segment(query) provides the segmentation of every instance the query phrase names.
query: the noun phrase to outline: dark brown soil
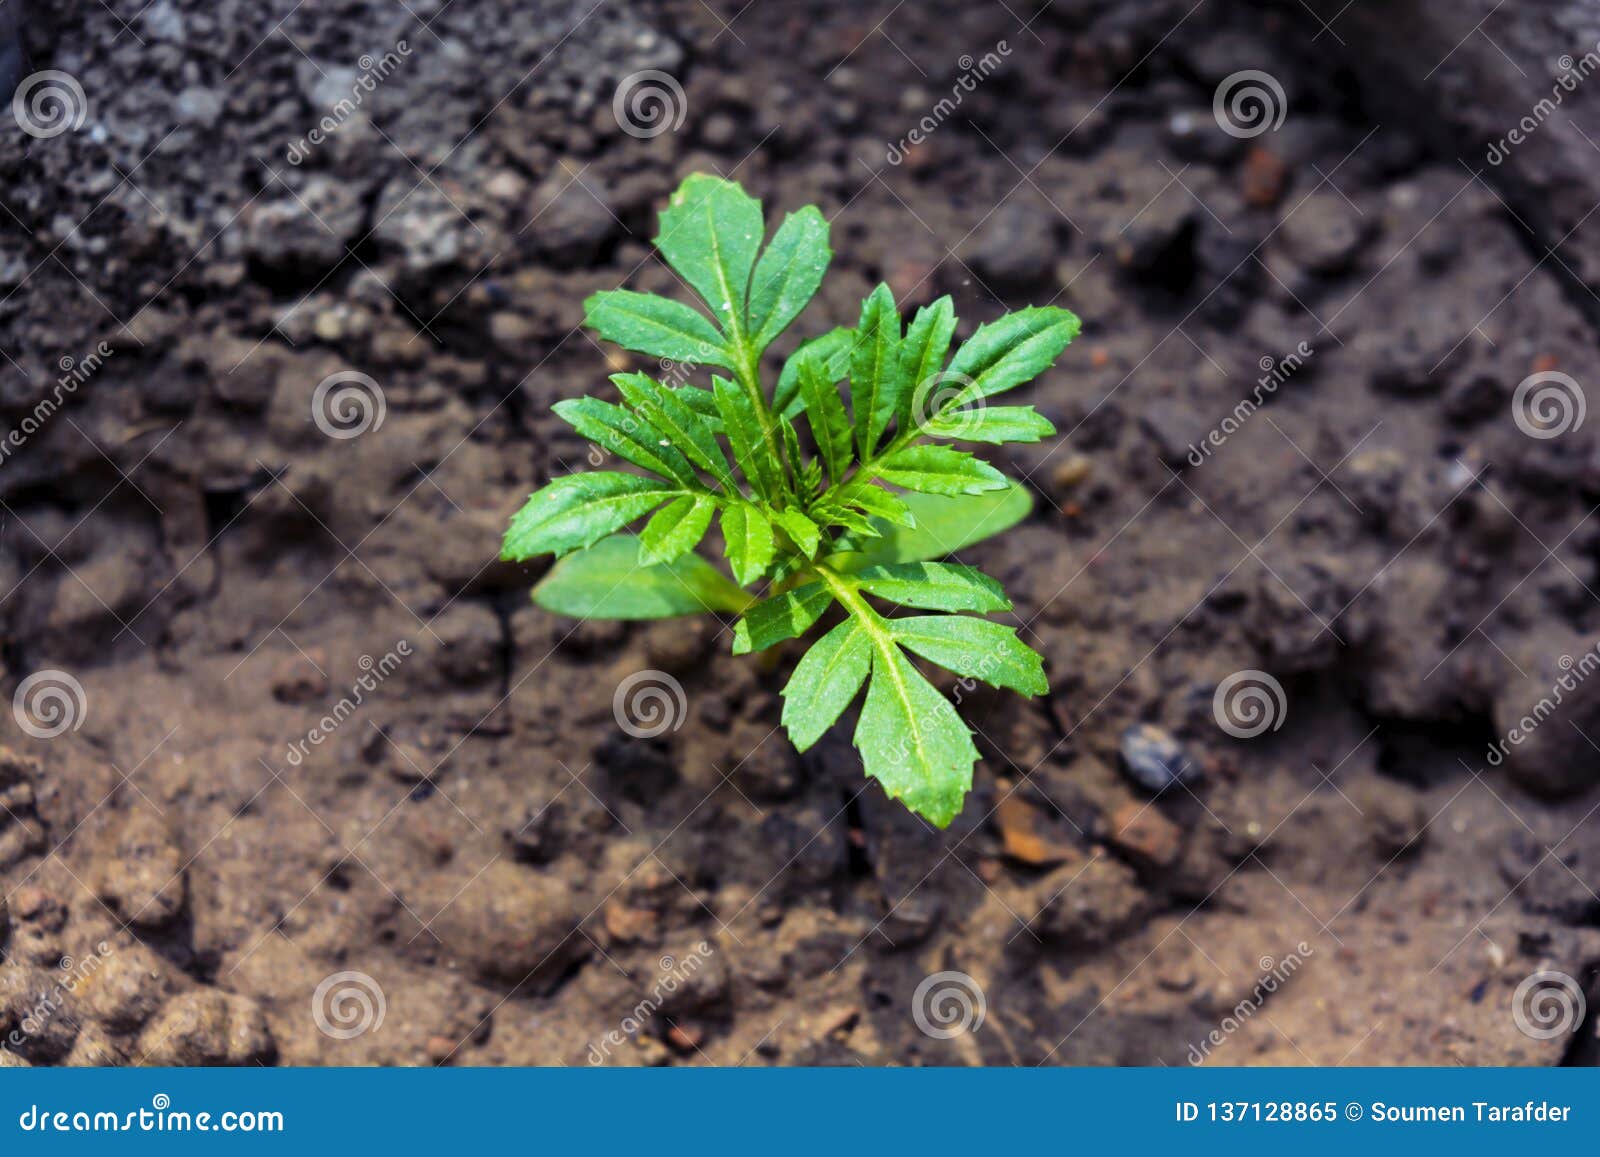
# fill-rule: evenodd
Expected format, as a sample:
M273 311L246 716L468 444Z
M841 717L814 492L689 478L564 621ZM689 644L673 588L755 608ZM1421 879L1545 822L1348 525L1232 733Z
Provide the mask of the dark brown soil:
M84 380L0 464L0 611L7 692L66 677L73 726L50 739L20 705L0 765L0 1060L31 1063L530 1064L1184 1064L1197 1049L1217 1063L1547 1064L1588 1058L1592 1027L1543 1039L1524 1032L1513 994L1540 969L1588 982L1600 957L1597 691L1578 692L1502 763L1487 751L1595 642L1597 424L1535 439L1513 421L1513 388L1533 371L1588 372L1595 301L1526 230L1488 171L1373 104L1304 7L1174 3L528 3L12 3L34 70L70 72L88 100L80 130L0 141L0 412L13 430L73 367ZM728 623L574 624L528 605L538 570L494 563L501 526L528 492L593 452L548 411L626 360L577 329L585 294L620 284L677 292L646 246L664 195L693 170L729 172L779 210L817 202L834 222L835 270L795 336L845 323L878 278L907 306L951 292L966 332L1009 306L1058 301L1086 319L1084 335L1029 393L1063 437L997 455L1039 498L1028 523L961 556L1004 581L1052 679L1049 701L961 691L985 755L968 809L947 833L929 829L864 782L845 727L799 758L775 724L788 654L732 658ZM1212 110L1218 85L1247 68L1269 72L1286 92L1282 126L1249 139L1222 132ZM611 100L623 78L652 68L682 84L682 126L647 139L620 131ZM1285 691L1279 728L1244 740L1218 726L1214 689L1242 671L1267 672ZM330 438L311 420L317 384L348 370L377 383L384 417L356 438ZM918 984L947 970L984 993L983 1025L947 1038L918 1028ZM618 685L643 670L685 694L675 729L633 739L613 710ZM1131 743L1177 743L1197 773L1153 798L1121 764ZM397 61L360 110L297 165L290 151L389 52ZM950 110L935 111L986 53L1001 63ZM937 124L900 164L886 157L925 116ZM1235 411L1278 373L1259 411Z

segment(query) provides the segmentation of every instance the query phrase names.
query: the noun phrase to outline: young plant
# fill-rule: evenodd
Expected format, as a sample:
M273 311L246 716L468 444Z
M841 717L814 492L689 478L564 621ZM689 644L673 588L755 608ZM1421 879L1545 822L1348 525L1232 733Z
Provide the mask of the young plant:
M530 497L505 534L502 558L517 561L548 553L560 559L532 592L536 604L579 618L647 619L703 612L737 614L732 652L751 653L806 634L836 602L844 614L800 659L783 691L782 723L799 751L814 744L867 685L854 736L866 773L913 811L944 828L961 810L978 753L953 704L919 671L912 654L962 676L1032 696L1048 691L1040 657L1010 627L980 616L1012 608L998 583L972 567L934 561L1017 523L1030 509L1029 493L986 462L948 443L1035 442L1055 431L1031 406L989 406L987 400L1028 381L1051 365L1080 329L1074 314L1055 307L1026 308L984 325L949 357L956 320L949 296L922 307L904 327L889 287L880 284L863 303L858 325L812 337L790 356L770 393L761 383L762 354L814 297L831 257L828 223L814 205L788 215L767 244L762 206L733 181L697 174L685 179L661 215L656 250L705 307L703 311L665 297L625 290L596 293L586 301L586 323L602 338L652 358L714 369L708 387L663 384L640 372L612 375L621 402L585 397L558 402L554 411L585 438L646 473L594 471L559 477ZM694 550L717 520L732 581ZM617 532L651 513L637 537ZM900 615L881 610L883 604L936 614Z

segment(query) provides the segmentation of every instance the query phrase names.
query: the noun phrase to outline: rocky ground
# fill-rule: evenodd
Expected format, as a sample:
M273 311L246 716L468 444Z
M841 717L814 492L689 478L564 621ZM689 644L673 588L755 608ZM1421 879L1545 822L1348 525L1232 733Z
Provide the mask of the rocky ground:
M34 1064L808 1064L1558 1063L1593 1057L1593 1027L1578 1007L1599 961L1600 678L1591 682L1600 548L1597 427L1529 407L1515 388L1531 374L1586 374L1597 305L1555 248L1536 242L1494 171L1369 97L1346 62L1363 47L1296 5L1055 0L1050 4L640 3L30 3L13 0L32 71L67 72L83 91L79 127L0 140L0 412L15 435L0 459L0 656L16 710L0 762L0 1062ZM1026 524L961 556L1003 580L1052 677L1048 701L961 691L985 755L967 812L940 834L867 786L843 729L800 758L775 728L784 663L730 657L727 623L574 624L528 605L531 570L493 563L503 522L529 491L592 452L548 412L623 361L575 327L594 288L675 289L646 247L665 193L693 170L731 173L777 209L817 202L834 222L835 272L799 330L843 324L880 277L906 307L951 292L966 332L1009 306L1059 301L1085 318L1084 335L1030 393L1064 436L1002 457L1039 499ZM676 727L642 740L618 728L616 688L641 670L669 675L685 692ZM646 69L670 76L665 132L624 131L612 103L620 84ZM1225 131L1217 93L1245 70L1268 74L1281 124ZM1572 977L1562 1033L1530 1026L1526 979L1541 970ZM1217 688L1265 688L1265 727L1217 708ZM365 397L333 433L319 386L334 374ZM1532 104L1554 64L1524 59ZM1558 710L1520 724L1566 678Z

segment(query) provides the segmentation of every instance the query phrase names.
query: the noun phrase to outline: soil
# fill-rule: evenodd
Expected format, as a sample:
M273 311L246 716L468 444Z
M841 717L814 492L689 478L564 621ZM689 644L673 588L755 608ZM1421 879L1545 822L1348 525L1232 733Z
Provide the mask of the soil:
M3 674L18 701L65 673L70 724L48 739L11 725L0 761L0 1059L10 1063L547 1064L1554 1064L1593 1056L1593 1025L1543 1038L1518 1027L1517 989L1539 970L1591 983L1600 958L1597 693L1585 687L1502 761L1488 751L1595 644L1599 482L1593 424L1532 438L1513 419L1513 387L1534 371L1582 374L1595 344L1594 300L1528 232L1485 168L1375 105L1305 7L1078 0L1014 4L412 2L115 2L28 5L23 68L71 73L88 100L80 130L0 141L0 409L13 429L71 373L84 378L0 463ZM834 272L789 341L845 322L880 278L907 307L950 292L966 333L1009 307L1057 301L1086 319L1081 339L1028 393L1063 436L995 455L1038 499L1025 525L960 554L1003 581L1052 678L1047 700L958 689L985 754L967 810L946 833L915 820L863 779L844 724L802 758L777 729L778 689L797 652L733 658L730 623L580 624L537 611L525 593L542 569L494 562L502 525L528 492L593 452L549 412L629 360L578 329L586 293L619 285L676 293L646 244L666 193L697 169L735 175L775 211L817 202L833 221ZM1241 69L1266 70L1286 91L1283 124L1251 138L1220 131L1213 94ZM648 138L621 131L611 103L619 82L658 69L682 85L682 125ZM1236 672L1264 672L1284 690L1274 729L1240 739L1218 724L1213 693ZM983 992L984 1020L953 1036L919 1028L918 985L942 971ZM683 688L666 731L641 740L618 726L617 687L645 670ZM312 419L318 383L343 372L384 400L358 437L329 437ZM395 64L323 143L295 147L386 52Z

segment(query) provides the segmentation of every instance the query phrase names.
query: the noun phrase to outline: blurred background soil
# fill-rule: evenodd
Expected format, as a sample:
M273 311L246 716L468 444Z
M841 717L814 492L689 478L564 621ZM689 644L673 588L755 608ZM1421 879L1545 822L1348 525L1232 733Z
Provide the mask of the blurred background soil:
M87 102L77 131L0 139L0 417L13 429L74 373L62 408L0 461L0 654L8 693L41 671L76 680L73 727L39 739L8 717L0 770L0 1022L6 1063L616 1064L1552 1064L1591 1058L1593 1024L1543 1039L1518 1027L1517 986L1543 969L1588 985L1600 960L1600 678L1494 765L1486 753L1596 643L1600 481L1594 422L1535 438L1517 420L1515 387L1532 373L1591 374L1599 314L1590 224L1600 160L1581 90L1497 166L1485 155L1600 38L1579 5L1255 4L1183 0L940 3L702 0L3 3L18 36L0 69L70 73ZM1059 302L1086 319L1082 338L1027 393L1063 436L996 456L1037 492L1028 522L961 555L1003 581L1052 678L1048 700L961 691L985 756L964 816L937 833L864 782L844 726L802 758L775 727L786 664L730 657L728 623L576 624L534 610L525 591L541 570L494 563L501 526L529 491L593 453L548 409L631 362L578 329L585 294L617 285L679 293L647 248L664 196L694 170L734 175L777 212L817 202L833 222L834 272L784 345L845 322L880 278L907 309L948 292L967 332L1009 307ZM678 727L639 741L617 727L613 694L639 670L671 674L686 696ZM936 972L961 971L984 993L983 1025L947 1039L917 1027L915 990ZM1243 740L1218 726L1213 693L1233 674L1258 670L1284 688L1277 729ZM375 382L385 408L358 437L330 438L312 420L317 385L340 372ZM665 132L627 133L612 106L620 84L649 69L677 84ZM1224 132L1218 90L1250 70L1279 86L1276 128ZM320 145L307 135L376 70L385 74ZM376 684L333 728L322 722L365 676Z

